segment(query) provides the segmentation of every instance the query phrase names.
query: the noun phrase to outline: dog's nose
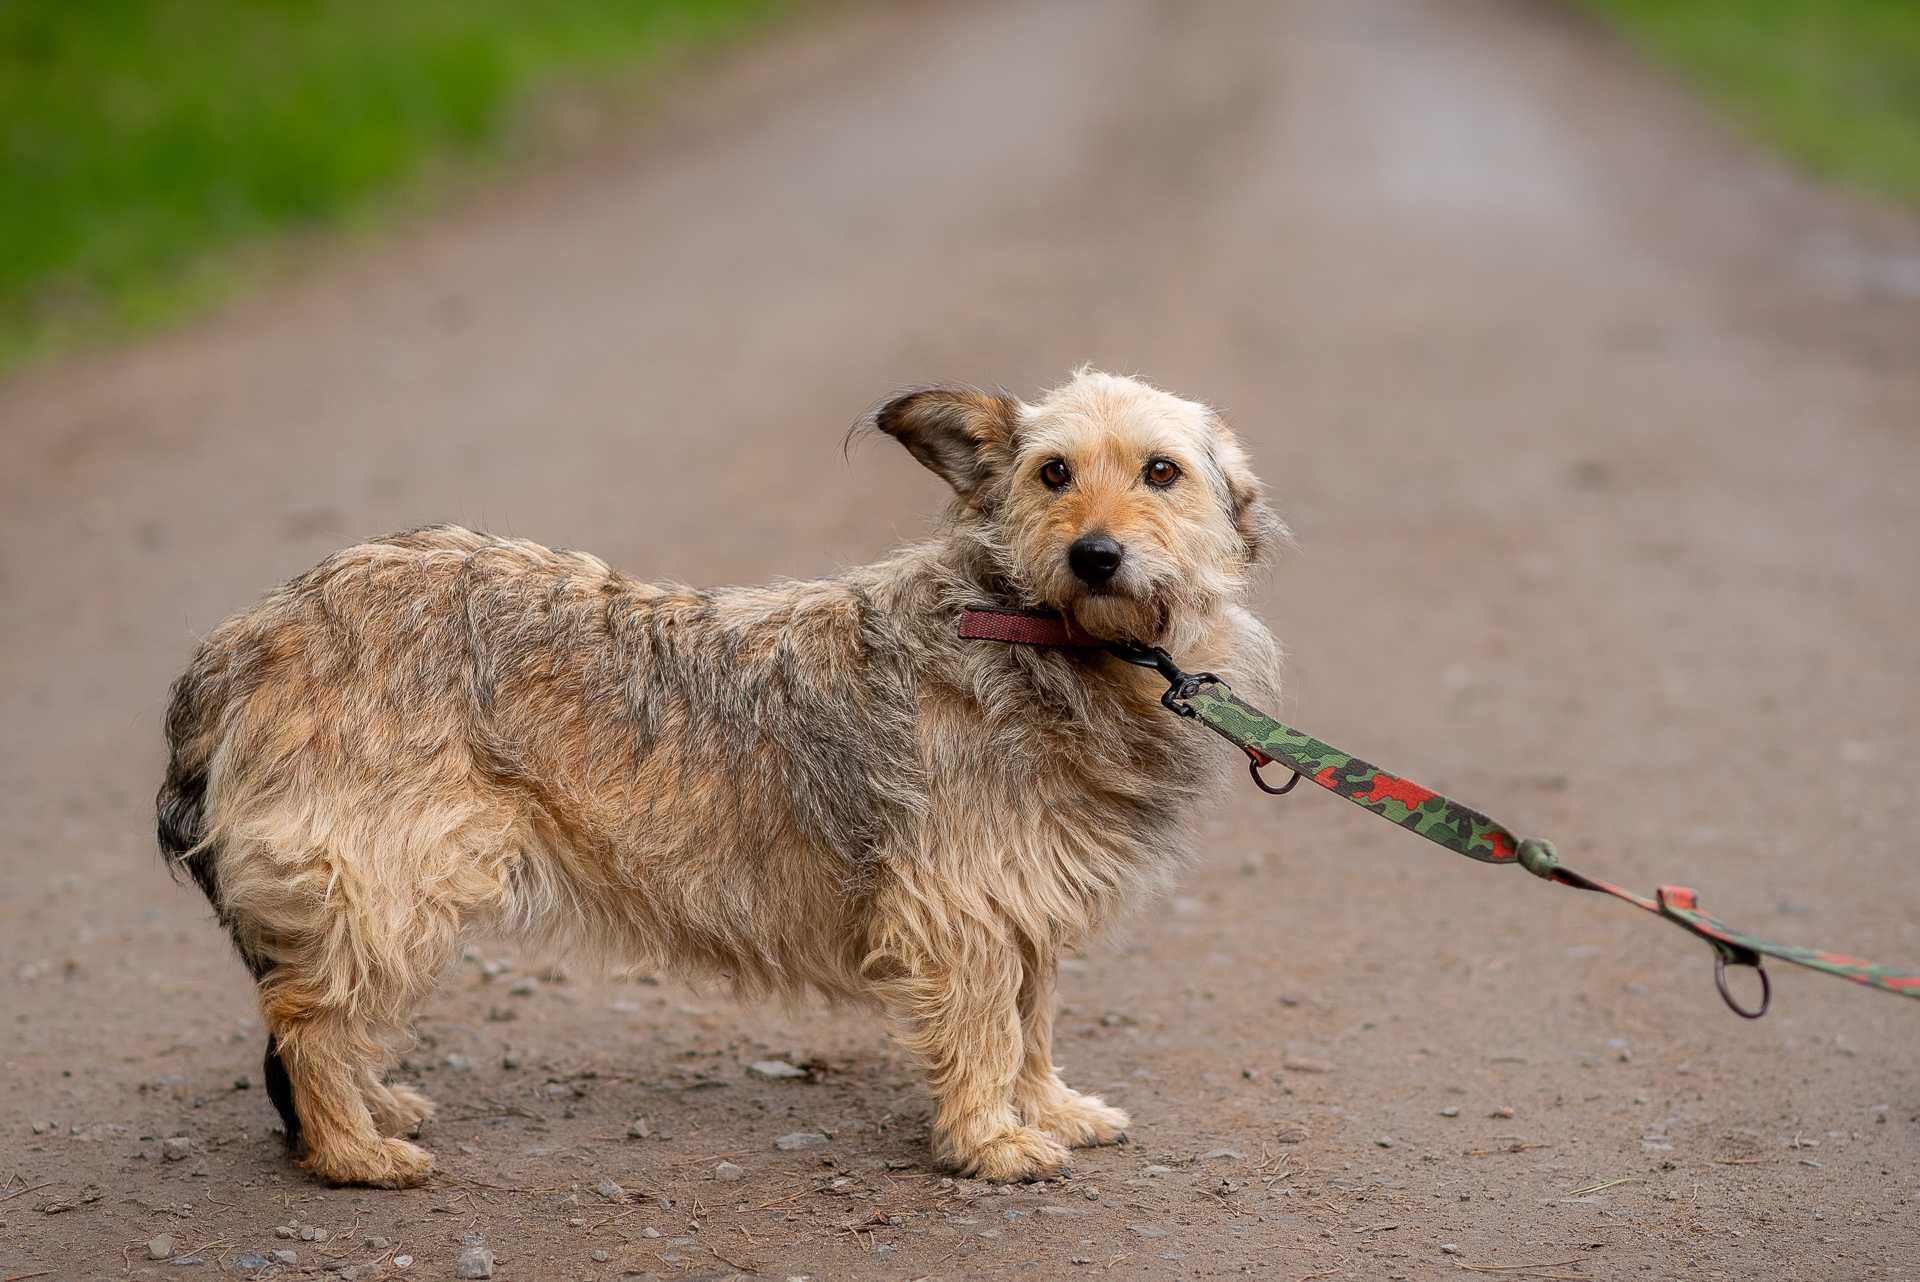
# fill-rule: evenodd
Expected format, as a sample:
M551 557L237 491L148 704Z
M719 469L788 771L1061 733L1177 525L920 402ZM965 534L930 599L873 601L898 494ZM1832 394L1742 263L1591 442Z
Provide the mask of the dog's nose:
M1122 546L1110 536L1103 533L1083 535L1071 545L1068 555L1069 565L1076 577L1090 587L1102 587L1110 581L1120 565L1124 555Z

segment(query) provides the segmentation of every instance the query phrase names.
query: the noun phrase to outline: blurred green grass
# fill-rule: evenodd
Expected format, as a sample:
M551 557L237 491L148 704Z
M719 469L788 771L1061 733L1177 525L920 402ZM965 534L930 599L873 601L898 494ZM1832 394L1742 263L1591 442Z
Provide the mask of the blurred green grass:
M624 84L678 56L728 37L781 7L783 0L0 0L0 370L33 352L131 332L188 314L231 292L271 261L271 247L288 232L339 225L393 208L396 196L432 188L429 176L463 172L498 155L542 92L562 86Z
M1920 207L1920 0L1585 0L1588 8L1613 23L1649 54L1694 78L1725 102L1738 121L1823 177L1874 191Z

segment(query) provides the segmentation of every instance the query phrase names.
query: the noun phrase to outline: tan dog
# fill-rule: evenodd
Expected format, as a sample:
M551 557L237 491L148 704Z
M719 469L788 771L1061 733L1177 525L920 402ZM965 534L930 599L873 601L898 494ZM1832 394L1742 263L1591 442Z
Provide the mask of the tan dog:
M1165 644L1187 667L1217 671L1255 698L1275 693L1276 644L1237 603L1251 569L1278 530L1239 445L1211 411L1133 380L1084 371L1034 405L976 390L921 390L891 400L872 418L957 492L946 533L875 564L817 581L709 591L633 582L592 556L440 526L349 547L215 630L174 688L167 726L172 761L158 799L160 845L203 887L258 983L268 1034L267 1083L305 1166L329 1181L402 1187L426 1178L431 1155L406 1139L432 1111L417 1091L382 1083L387 1047L471 930L502 929L538 944L724 976L745 995L819 993L879 1005L928 1069L935 1155L959 1172L1002 1181L1045 1176L1068 1165L1068 1147L1115 1141L1127 1115L1061 1082L1051 1043L1057 957L1164 878L1180 857L1197 800L1227 773L1210 737L1158 708L1159 678L1095 651L960 640L958 618L967 607L1056 607L1094 636Z

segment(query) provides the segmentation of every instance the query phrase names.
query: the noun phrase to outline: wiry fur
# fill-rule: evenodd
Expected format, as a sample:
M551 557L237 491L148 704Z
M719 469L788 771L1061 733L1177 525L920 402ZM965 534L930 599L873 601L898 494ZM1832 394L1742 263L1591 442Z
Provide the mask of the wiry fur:
M1158 708L1159 679L1097 653L959 640L956 620L966 607L1055 606L1097 635L1151 640L1259 695L1272 693L1278 654L1269 634L1236 604L1248 572L1277 530L1237 443L1210 411L1131 380L1084 371L1035 405L968 390L925 390L893 399L872 420L956 486L944 535L830 579L715 592L634 582L593 557L446 526L349 547L214 631L176 685L166 728L173 755L158 804L160 844L204 889L257 981L269 1035L268 1075L307 1167L333 1181L405 1186L428 1175L430 1155L407 1140L432 1107L413 1090L383 1085L384 1047L472 929L505 929L536 941L724 976L746 994L817 993L878 1004L928 1067L936 1154L957 1170L996 1179L1030 1178L1064 1166L1069 1145L1113 1141L1126 1115L1061 1083L1050 1048L1055 962L1174 867L1199 799L1225 772L1207 737ZM1066 545L1097 528L1127 548L1111 593L1089 594L1066 571ZM1163 491L1140 481L1148 457L1171 459L1182 476ZM1074 484L1055 492L1035 475L1053 457L1073 467Z

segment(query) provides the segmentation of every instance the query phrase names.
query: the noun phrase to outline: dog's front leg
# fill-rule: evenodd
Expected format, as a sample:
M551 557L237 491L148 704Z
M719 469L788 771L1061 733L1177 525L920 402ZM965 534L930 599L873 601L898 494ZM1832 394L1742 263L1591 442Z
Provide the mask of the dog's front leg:
M1013 1103L1013 1087L1023 1062L1022 1029L1018 999L1024 971L1017 948L970 922L947 922L941 932L938 952L919 943L887 946L868 961L878 997L899 1023L901 1040L925 1064L936 1108L932 1128L935 1157L961 1174L1003 1182L1044 1178L1058 1173L1071 1162L1067 1150L1045 1131L1022 1123Z
M1124 1138L1129 1122L1128 1114L1096 1097L1082 1094L1066 1086L1052 1060L1051 1044L1056 1004L1057 956L1050 948L1028 953L1018 1001L1023 1027L1023 1060L1014 1091L1015 1104L1025 1121L1073 1148L1115 1143Z

